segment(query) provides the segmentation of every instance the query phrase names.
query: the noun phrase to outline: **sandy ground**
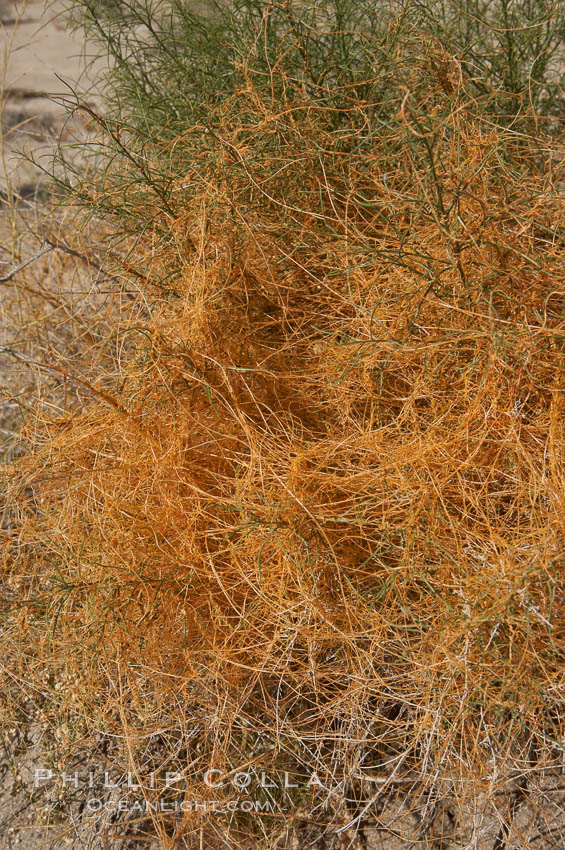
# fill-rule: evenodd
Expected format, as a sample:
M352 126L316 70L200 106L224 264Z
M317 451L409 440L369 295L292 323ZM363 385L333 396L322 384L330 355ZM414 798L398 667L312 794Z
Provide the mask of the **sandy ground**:
M86 50L83 35L72 31L65 0L0 0L0 105L1 119L0 146L0 279L43 249L41 205L37 203L48 180L42 169L49 169L59 140L68 141L87 132L84 117L78 114L70 117L61 101L77 83L87 94L92 87L84 73ZM0 283L0 346L17 346L30 337L30 326L40 321L38 300L31 304L26 270L25 275L17 274L12 282ZM0 458L10 438L10 431L22 424L18 406L13 396L21 396L31 381L13 359L0 351ZM48 255L37 260L29 270L38 275L36 284L50 286L60 272L53 264L54 256ZM90 92L87 98L97 107L102 101ZM53 336L61 336L60 329L54 329Z
M74 87L89 92L89 102L96 106L99 100L92 92L92 83L84 72L86 61L93 59L93 50L86 47L81 33L73 32L65 0L0 0L2 93L4 101L2 120L4 173L0 177L0 186L4 195L17 192L25 198L33 193L43 178L40 168L48 168L58 140L69 141L75 133L83 132L84 118L79 116L69 117L61 101L63 97L70 98ZM33 155L39 166L32 164L21 156L22 152L27 155ZM101 70L104 61L98 59L91 68L95 72Z

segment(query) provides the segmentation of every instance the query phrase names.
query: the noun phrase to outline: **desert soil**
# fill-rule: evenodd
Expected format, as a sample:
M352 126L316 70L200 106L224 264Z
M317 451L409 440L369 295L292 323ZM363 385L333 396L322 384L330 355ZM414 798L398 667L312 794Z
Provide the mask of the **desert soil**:
M2 118L2 132L4 148L4 172L0 177L0 184L3 194L10 191L29 198L45 178L41 170L48 167L59 139L68 140L84 126L84 117L78 116L70 119L61 98L72 99L72 89L79 85L84 91L92 87L84 73L86 49L81 33L73 32L65 0L0 0L0 34L2 64L1 68L4 103ZM34 156L39 165L34 165L25 159L26 154ZM98 59L93 70L100 70L103 63ZM92 103L96 103L96 97L91 94Z

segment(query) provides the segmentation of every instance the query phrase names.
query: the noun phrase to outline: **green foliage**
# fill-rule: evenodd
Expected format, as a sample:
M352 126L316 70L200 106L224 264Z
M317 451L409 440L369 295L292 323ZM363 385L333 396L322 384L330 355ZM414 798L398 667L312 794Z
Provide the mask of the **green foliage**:
M330 0L266 2L259 0L213 0L195 5L183 0L124 0L113 5L94 0L74 0L90 36L110 58L111 69L106 78L104 116L97 116L105 141L84 151L95 159L88 179L66 160L67 181L80 197L92 199L94 184L106 187L95 194L104 212L108 178L124 195L122 223L127 231L139 232L140 221L128 219L127 185L141 184L164 205L175 206L171 191L176 178L192 164L195 145L212 160L221 154L216 134L232 101L238 110L252 75L254 92L271 100L273 114L300 102L301 109L317 110L321 122L344 134L343 151L361 149L407 119L403 104L421 102L411 117L426 138L434 139L434 116L440 107L437 95L421 100L420 94L436 82L449 100L455 87L463 87L477 114L489 114L494 126L507 126L517 133L539 128L545 132L559 132L564 107L565 7L547 0L494 1L418 0ZM427 73L413 74L419 58L430 47ZM241 138L253 141L257 130L251 113L249 127L241 129ZM450 78L449 65L456 62L460 79ZM114 166L122 162L129 166L126 178ZM249 154L260 157L260 148ZM177 143L191 136L191 143Z

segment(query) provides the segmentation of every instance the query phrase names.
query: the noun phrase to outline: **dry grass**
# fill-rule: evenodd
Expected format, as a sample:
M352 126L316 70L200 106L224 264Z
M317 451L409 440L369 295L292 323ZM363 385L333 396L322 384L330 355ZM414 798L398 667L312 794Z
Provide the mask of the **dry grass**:
M302 100L285 97L285 77L273 71L271 99L249 65L246 86L225 103L214 139L192 148L195 132L162 145L169 156L182 149L188 172L177 176L172 206L148 208L144 186L138 189L154 228L132 244L125 271L143 270L144 311L115 327L115 337L131 341L118 375L78 380L90 399L67 413L37 414L24 433L31 450L6 472L8 503L21 517L5 529L4 579L20 594L19 614L7 618L3 643L16 675L36 681L47 667L64 687L49 697L69 722L100 726L124 736L126 754L141 776L148 773L147 736L175 727L180 738L167 744L187 800L228 796L234 788L209 789L201 783L204 770L288 772L301 787L268 791L286 815L212 817L189 811L169 828L166 816L154 815L165 847L204 840L243 847L262 830L264 846L288 846L288 824L298 818L311 842L327 828L379 823L379 804L405 794L419 815L416 838L437 847L481 838L479 826L460 821L476 800L486 800L500 821L491 846L531 846L534 824L512 832L516 806L542 776L562 766L564 597L563 244L562 145L558 138L501 127L467 89L458 62L422 44L404 58L414 74L389 131L359 143L370 123L371 103L353 102L346 122L334 127L332 111L312 107L305 83ZM322 783L304 787L314 770ZM442 821L447 800L455 815ZM92 345L82 337L81 358ZM136 187L126 201L135 209Z

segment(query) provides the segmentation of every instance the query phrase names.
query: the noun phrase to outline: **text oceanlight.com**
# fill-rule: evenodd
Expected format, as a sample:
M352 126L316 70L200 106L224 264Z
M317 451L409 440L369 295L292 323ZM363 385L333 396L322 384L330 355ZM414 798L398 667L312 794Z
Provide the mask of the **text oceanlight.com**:
M216 813L240 811L248 813L253 812L274 812L274 806L271 800L264 801L247 799L226 801L206 800L182 800L182 801L159 799L151 801L144 799L129 800L125 798L118 800L103 800L93 796L86 801L86 808L91 812L112 811L127 812L131 814L146 814L150 812L187 812Z
M153 812L165 813L169 812L220 813L224 812L267 813L282 811L268 791L302 788L325 787L316 772L298 777L288 772L269 774L265 771L240 771L227 773L215 768L210 768L201 774L203 797L211 796L209 789L228 796L237 795L237 799L197 799L190 796L196 789L183 788L185 778L181 773L174 771L141 775L128 772L116 776L114 772L90 770L88 774L82 775L77 771L56 771L50 768L39 767L34 770L34 784L36 788L55 784L72 792L84 789L87 795L85 803L86 810L92 813L103 812L126 812L132 815L143 815ZM253 791L259 792L260 800L251 796ZM112 792L110 800L104 792Z

